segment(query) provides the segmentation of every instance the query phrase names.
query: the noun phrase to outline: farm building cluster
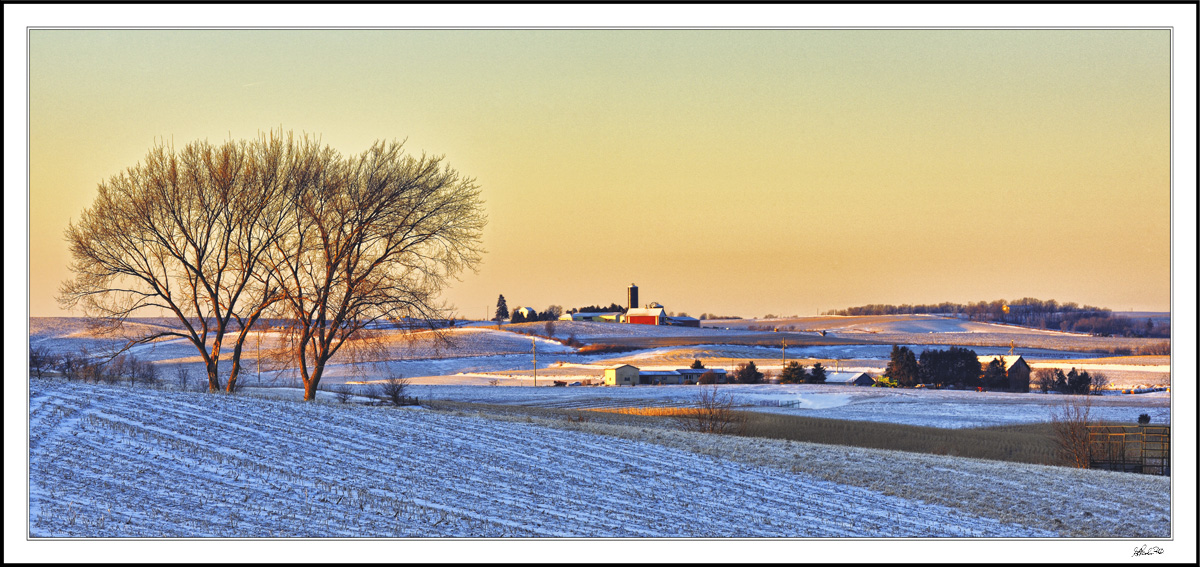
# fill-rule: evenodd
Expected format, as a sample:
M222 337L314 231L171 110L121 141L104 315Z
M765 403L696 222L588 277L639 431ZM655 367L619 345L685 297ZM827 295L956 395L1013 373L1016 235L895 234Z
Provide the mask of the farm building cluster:
M603 369L603 383L607 386L665 385L698 384L705 373L712 372L715 383L722 384L729 382L728 372L724 369L694 368L685 368L669 370L643 370L628 363ZM829 372L826 377L826 384L854 386L871 386L876 381L865 372Z
M656 325L667 325L691 327L700 327L699 319L685 316L669 316L663 306L656 302L649 303L644 307L638 307L638 287L632 283L627 290L627 303L628 307L625 312L580 312L563 314L559 319L566 321L580 321Z

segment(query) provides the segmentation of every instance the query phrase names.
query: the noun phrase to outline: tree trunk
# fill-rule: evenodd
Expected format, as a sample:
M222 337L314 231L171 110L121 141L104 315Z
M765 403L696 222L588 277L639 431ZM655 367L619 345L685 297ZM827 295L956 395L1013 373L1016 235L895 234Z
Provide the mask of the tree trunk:
M313 372L305 382L305 392L304 401L315 401L319 383L323 373L324 361L317 361L314 365Z
M217 359L214 358L206 364L206 368L209 384L209 393L218 393L221 389L221 385L219 381Z
M241 367L240 358L243 345L241 340L239 339L235 344L232 355L230 374L226 387L226 391L230 393L234 392L236 387L236 382L238 378Z

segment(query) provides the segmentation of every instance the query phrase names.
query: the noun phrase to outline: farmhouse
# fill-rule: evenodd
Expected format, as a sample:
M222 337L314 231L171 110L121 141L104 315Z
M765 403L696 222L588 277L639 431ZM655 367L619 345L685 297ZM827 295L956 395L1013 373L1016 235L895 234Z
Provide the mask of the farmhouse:
M864 372L827 372L825 384L856 386L871 386L876 381Z
M982 367L986 368L994 359L999 359L1003 362L1009 382L1009 390L1015 392L1029 392L1031 368L1021 355L986 355L977 357Z
M639 384L647 385L650 384L683 384L683 377L677 370L641 370L639 373Z
M609 386L630 385L634 385L638 383L639 379L639 368L625 364L604 369L604 384Z
M698 369L686 368L684 369L677 369L676 372L680 374L683 379L683 383L688 384L695 384L699 383L700 377L706 372L713 372L716 376L717 383L726 383L726 369L712 369L704 368Z

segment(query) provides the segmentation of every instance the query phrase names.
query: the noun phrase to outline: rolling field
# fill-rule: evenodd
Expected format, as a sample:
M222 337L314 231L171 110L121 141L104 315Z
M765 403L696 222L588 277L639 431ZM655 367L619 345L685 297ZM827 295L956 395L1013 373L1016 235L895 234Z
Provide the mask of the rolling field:
M750 411L857 421L866 421L946 428L982 427L1047 422L1063 396L1050 395L940 390L931 391L825 385L760 385L720 385L721 390L731 394L737 408ZM646 407L689 407L695 404L698 388L694 386L580 387L562 388L536 388L516 386L480 386L419 385L411 387L414 394L423 399L566 409ZM1150 414L1153 423L1170 424L1170 400L1165 392L1132 396L1105 396L1093 398L1092 416L1095 420L1133 423L1141 413Z
M962 537L1163 537L1169 534L1169 479L1145 476L767 440L734 438L596 424L489 418L481 414L295 402L31 380L29 413L30 475L29 536L46 537ZM897 485L877 481L901 476L911 479Z

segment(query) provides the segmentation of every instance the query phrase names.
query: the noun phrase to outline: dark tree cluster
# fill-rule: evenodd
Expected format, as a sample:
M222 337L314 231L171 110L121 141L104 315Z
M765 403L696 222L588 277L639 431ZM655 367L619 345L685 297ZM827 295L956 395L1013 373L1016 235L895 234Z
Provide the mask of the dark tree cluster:
M918 360L920 382L940 389L952 385L969 388L974 388L978 386L981 372L981 366L975 351L959 347L951 347L946 350L924 350Z
M1109 378L1102 374L1090 374L1085 370L1079 371L1072 367L1069 372L1065 373L1060 369L1041 368L1034 372L1034 385L1044 393L1053 392L1078 395L1099 393L1109 382Z
M578 308L573 308L567 311L567 313L607 313L616 312L625 313L627 308L615 303L613 303L606 307L595 305L591 305Z
M890 378L901 387L913 387L920 383L920 368L916 355L907 347L894 345L890 355L890 359L885 371L884 375Z
M764 374L758 370L753 361L749 361L738 365L734 372L733 377L736 382L744 384L757 384L762 382L764 378Z
M809 383L810 384L821 384L825 383L827 377L826 370L819 362L815 363L811 370L806 369L804 365L796 361L791 361L786 364L783 369L780 376L780 383L787 384Z
M512 313L511 323L537 322L542 321L556 321L562 314L562 308L556 305L552 305L540 312L532 311L528 316L521 312L520 308Z

